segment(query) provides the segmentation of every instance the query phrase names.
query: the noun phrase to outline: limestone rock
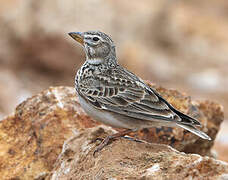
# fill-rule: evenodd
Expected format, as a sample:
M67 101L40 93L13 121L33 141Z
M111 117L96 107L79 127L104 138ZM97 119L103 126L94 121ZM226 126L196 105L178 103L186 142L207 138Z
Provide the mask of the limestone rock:
M63 150L58 159L54 170L48 178L52 180L61 179L67 180L68 179L148 179L173 179L177 180L190 179L210 179L212 180L226 178L228 177L228 164L208 157L203 157L199 155L181 153L166 145L153 144L149 143L141 143L124 139L117 140L107 146L93 157L93 151L95 147L95 143L91 143L95 138L100 136L100 135L108 132L107 128L97 127L85 131L74 136L67 140L63 147Z
M37 179L45 177L53 170L55 162L61 152L64 151L63 144L76 134L80 134L86 129L97 126L97 123L87 116L81 108L77 98L73 87L52 87L28 99L19 105L17 107L14 114L4 119L0 122L0 172L2 179ZM163 88L157 88L160 93L171 103L180 110L194 116L200 120L203 125L202 129L214 140L219 129L220 124L223 119L223 112L221 106L215 103L207 101L203 102L194 102L188 97L174 90L167 90ZM150 142L157 142L171 145L178 150L188 152L192 152L202 154L209 154L214 141L202 141L196 136L180 128L158 128L160 127L147 130L143 130L135 134L137 138L146 140ZM158 145L158 147L166 147L166 149L171 149L166 146ZM84 147L85 152L91 148ZM139 146L131 143L127 145ZM114 143L123 143L118 141ZM92 144L89 146L95 146Z

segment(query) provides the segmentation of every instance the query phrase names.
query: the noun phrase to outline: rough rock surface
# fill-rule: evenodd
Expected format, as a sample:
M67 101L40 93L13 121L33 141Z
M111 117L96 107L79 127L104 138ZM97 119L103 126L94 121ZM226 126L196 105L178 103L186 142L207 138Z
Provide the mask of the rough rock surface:
M62 147L65 141L88 128L96 126L98 124L86 115L80 106L73 87L53 87L41 93L26 100L17 107L14 114L4 119L0 122L0 173L2 179L30 179L46 177L53 169L57 158L62 151ZM182 111L190 114L199 119L203 125L202 129L214 140L219 129L220 124L223 119L223 114L222 107L215 103L207 101L203 102L197 102L193 101L188 97L174 90L167 90L163 88L157 88L160 93L171 103L176 107ZM178 150L188 152L192 152L202 154L209 154L214 141L202 141L196 136L180 128L152 128L149 130L144 130L136 134L137 137L151 142L157 142L171 145ZM167 146L160 146L168 149Z
M37 95L26 100L16 108L15 114L1 121L0 126L0 175L6 179L14 178L31 179L41 176L46 173L52 170L52 169L57 157L61 151L64 141L73 135L74 131L93 126L93 121L87 117L80 107L75 96L75 90L72 88L58 87L60 88L51 88Z
M76 135L67 140L63 147L63 150L59 157L52 173L48 176L51 180L62 179L119 179L159 179L174 179L178 180L189 179L224 179L228 177L228 164L208 157L203 157L199 155L182 153L175 150L169 146L149 143L142 143L131 141L124 139L117 140L107 146L93 157L93 152L97 144L91 143L94 139L108 132L107 128L97 127L83 132ZM114 133L109 130L109 134Z

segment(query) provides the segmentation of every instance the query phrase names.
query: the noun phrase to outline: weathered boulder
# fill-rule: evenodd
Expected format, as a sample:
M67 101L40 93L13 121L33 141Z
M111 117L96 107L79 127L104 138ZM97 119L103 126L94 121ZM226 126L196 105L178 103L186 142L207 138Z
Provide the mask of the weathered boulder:
M59 155L65 151L63 144L68 142L76 134L82 134L84 130L99 125L90 118L87 116L81 108L77 98L73 87L52 87L28 99L16 107L15 113L0 121L0 173L2 179L24 179L45 178L55 168L56 174L58 170L58 165L54 165ZM203 125L202 130L212 137L213 141L203 141L196 136L180 128L152 128L148 130L143 130L135 135L139 138L152 142L156 142L168 144L181 151L198 153L204 155L209 153L212 146L220 125L223 119L223 114L222 107L215 103L207 101L203 102L199 102L191 101L190 97L185 96L177 91L171 90L167 90L163 88L157 88L160 93L171 103L180 110L189 114L199 119ZM113 143L123 143L124 146L133 147L145 146L145 144L136 145L132 142L122 141ZM169 147L164 145L153 145L156 150L160 147L164 147L164 154L166 151L170 152ZM105 152L111 150L113 145L106 147ZM86 151L92 151L89 147L84 147ZM181 152L179 157L177 151L176 153L177 157L182 158ZM90 130L85 133L90 133L95 130ZM77 148L83 148L78 143ZM125 151L132 149L128 147ZM215 161L209 158L214 164ZM90 145L94 147L95 143ZM193 155L197 159L198 156ZM158 157L154 157L156 161ZM105 133L100 134L105 136ZM165 164L167 162L163 159ZM226 167L222 165L220 167ZM147 146L152 146L148 144ZM221 171L221 173L226 171Z
M79 106L74 88L66 87L59 87L57 88L51 88L35 96L28 99L18 106L14 114L1 121L0 126L0 175L6 179L14 178L27 179L31 179L47 173L51 171L56 160L60 152L61 152L64 141L73 135L74 131L79 131L80 129L94 126L93 121L88 118Z
M93 152L95 148L96 144L90 142L101 135L114 133L106 127L96 127L85 131L74 136L67 140L63 147L63 150L58 158L57 162L53 171L47 178L53 180L60 179L58 180L75 179L111 179L154 179L158 180L169 179L181 180L186 179L209 179L213 180L218 179L228 178L228 164L208 157L203 157L196 154L187 154L179 152L169 146L165 145L150 143L142 143L131 141L124 139L117 140L107 146L93 157Z

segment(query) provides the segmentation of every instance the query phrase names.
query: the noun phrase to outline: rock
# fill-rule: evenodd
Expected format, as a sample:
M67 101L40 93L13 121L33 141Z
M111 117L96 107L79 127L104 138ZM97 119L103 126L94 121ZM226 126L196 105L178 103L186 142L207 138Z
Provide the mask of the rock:
M31 179L45 177L53 170L56 160L61 152L67 141L76 134L80 134L83 130L99 125L90 118L87 116L81 108L77 98L73 87L52 87L28 99L19 105L17 107L14 114L7 117L0 122L0 175L6 179L20 178L21 179ZM196 117L200 120L203 125L202 129L214 140L217 132L223 119L223 112L221 106L215 103L207 101L203 102L192 102L190 98L174 90L167 90L157 86L157 90L171 103L180 110ZM210 154L210 149L213 145L213 141L205 141L194 135L180 128L160 128L159 127L140 131L134 135L149 142L156 142L170 145L180 151L191 152L202 154ZM168 146L157 145L165 148ZM101 134L104 134L102 129ZM87 147L84 147L87 152ZM88 146L94 146L93 144Z
M117 140L107 146L93 157L93 152L96 145L90 142L101 135L114 133L105 127L97 127L95 128L89 129L70 138L64 143L63 149L55 165L53 172L49 175L47 179L55 180L58 179L174 179L178 180L189 179L224 179L228 177L228 164L208 157L203 157L199 155L181 153L166 145L147 143L141 143L124 139Z
M78 131L83 128L87 128L93 126L94 122L87 117L80 107L75 96L75 91L73 88L65 87L59 87L57 88L51 88L37 95L26 100L17 107L14 115L9 116L1 121L0 126L0 175L6 179L16 178L25 179L34 179L34 178L47 173L52 170L54 164L62 148L64 141L73 135L74 131Z

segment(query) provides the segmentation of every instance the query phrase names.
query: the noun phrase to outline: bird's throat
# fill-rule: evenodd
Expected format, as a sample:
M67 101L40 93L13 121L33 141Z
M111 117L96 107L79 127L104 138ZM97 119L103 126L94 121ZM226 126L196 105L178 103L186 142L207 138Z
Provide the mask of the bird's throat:
M93 59L89 59L85 60L90 64L92 64L96 65L104 63L104 59L101 59L95 58Z

